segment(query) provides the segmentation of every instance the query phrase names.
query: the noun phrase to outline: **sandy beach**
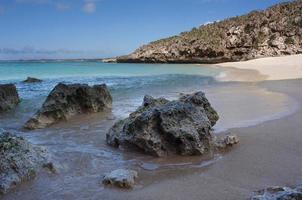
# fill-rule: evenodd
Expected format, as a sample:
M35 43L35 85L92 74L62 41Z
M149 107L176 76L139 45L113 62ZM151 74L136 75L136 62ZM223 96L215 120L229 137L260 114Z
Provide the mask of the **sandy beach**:
M252 81L271 80L280 80L297 79L302 77L302 54L297 54L299 55L294 55L278 57L273 57L261 58L253 60L238 62L230 62L218 64L213 66L225 68L227 70L225 76L221 77L220 76L220 80L225 81L243 81L243 82L247 81L254 82ZM242 69L246 71L237 71L234 69Z
M256 191L271 186L294 186L302 183L302 151L301 144L302 140L301 125L302 112L299 108L295 113L289 116L274 120L268 121L258 125L249 127L230 129L229 131L238 135L241 140L239 146L223 155L222 158L215 161L207 166L200 169L192 169L188 168L166 172L165 176L157 175L153 173L145 173L154 183L128 193L113 193L105 197L113 199L121 199L121 195L126 199L144 199L148 200L155 199L184 199L225 200L248 199ZM285 94L296 100L300 107L302 103L301 84L302 86L302 55L258 59L244 62L218 64L218 66L229 69L227 79L229 81L247 81L273 92Z

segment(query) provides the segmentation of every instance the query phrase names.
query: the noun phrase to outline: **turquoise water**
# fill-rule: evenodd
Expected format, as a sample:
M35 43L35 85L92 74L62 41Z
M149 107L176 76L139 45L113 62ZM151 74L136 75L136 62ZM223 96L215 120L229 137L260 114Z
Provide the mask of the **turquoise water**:
M201 90L216 84L214 77L218 75L220 71L216 69L196 65L158 64L113 64L97 62L0 62L0 83L15 83L22 101L10 118L0 116L0 123L4 121L2 127L7 128L16 128L21 127L24 122L39 109L41 105L49 93L59 82L67 83L85 83L90 85L106 83L109 88L114 100L113 111L114 115L118 117L125 117L138 106L141 104L144 95L148 94L156 97L163 96L167 98L174 98L181 92ZM21 82L29 76L44 80L38 84L25 84Z
M195 65L185 65L152 64L113 64L97 62L0 62L0 80L20 80L24 79L28 76L32 76L44 79L58 78L77 77L114 77L149 76L170 74L193 75L213 76L217 75L218 71L214 69L202 67Z

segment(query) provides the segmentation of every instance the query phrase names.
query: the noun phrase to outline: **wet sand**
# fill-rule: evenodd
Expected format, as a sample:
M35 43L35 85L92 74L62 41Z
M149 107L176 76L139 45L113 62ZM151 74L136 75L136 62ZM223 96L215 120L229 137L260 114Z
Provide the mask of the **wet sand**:
M178 170L165 174L155 174L151 175L154 182L150 185L144 187L130 192L123 192L117 191L103 196L104 198L113 199L174 199L187 199L222 200L247 199L252 195L253 191L275 185L289 185L301 184L302 180L302 128L301 123L302 115L302 111L300 110L294 114L284 118L263 123L254 127L230 129L230 131L239 135L241 141L239 145L227 153L220 159L206 167L197 170L187 169ZM270 90L287 94L291 96L301 103L302 101L302 95L301 90L302 80L271 81L260 83L261 86Z
M294 185L302 182L302 148L301 144L302 140L301 124L302 112L300 108L294 113L279 119L268 121L252 127L231 129L230 131L239 135L240 139L240 144L224 154L218 154L208 158L190 157L155 158L137 153L131 152L124 152L108 147L104 140L106 132L116 120L114 116L98 114L91 116L85 116L72 120L68 123L62 123L48 129L25 133L26 137L35 143L49 148L59 167L59 174L53 175L43 172L33 181L26 182L2 198L6 200L17 199L29 200L34 199L107 199L119 200L132 199L142 200L165 199L218 200L225 199L246 199L252 195L253 191L274 185ZM139 171L139 177L137 184L133 190L128 191L104 187L100 182L104 173L118 168L130 168ZM301 87L302 79L298 80L270 81L242 85L247 88L256 86L273 93L288 95L301 105L302 99ZM225 90L230 90L226 86Z

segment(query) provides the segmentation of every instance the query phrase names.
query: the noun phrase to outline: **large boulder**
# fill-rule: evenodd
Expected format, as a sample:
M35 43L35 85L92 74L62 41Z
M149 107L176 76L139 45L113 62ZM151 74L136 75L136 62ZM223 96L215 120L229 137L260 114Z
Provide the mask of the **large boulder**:
M112 98L105 84L99 85L95 85L91 87L86 84L73 84L67 85L60 82L50 93L47 98L43 104L41 109L36 113L34 117L27 122L24 127L27 129L31 129L44 128L50 125L58 122L63 120L67 120L71 117L78 114L94 113L104 111L110 109L112 106Z
M4 194L21 182L34 178L36 176L36 172L42 167L47 168L53 172L54 171L54 167L50 160L49 155L45 149L36 146L31 144L23 138L19 137L7 132L3 133L0 133L0 194Z
M182 96L179 100L170 101L163 98L155 99L150 96L145 96L142 106L138 108L135 112L130 114L128 118L117 122L109 131L106 136L106 140L108 144L116 147L120 146L129 147L135 147L148 154L156 156L163 156L171 154L188 155L202 155L211 151L213 146L213 138L211 132L212 126L214 126L219 117L217 113L212 107L202 91L197 93Z
M0 113L3 112L13 109L20 101L17 91L16 86L13 84L0 84Z

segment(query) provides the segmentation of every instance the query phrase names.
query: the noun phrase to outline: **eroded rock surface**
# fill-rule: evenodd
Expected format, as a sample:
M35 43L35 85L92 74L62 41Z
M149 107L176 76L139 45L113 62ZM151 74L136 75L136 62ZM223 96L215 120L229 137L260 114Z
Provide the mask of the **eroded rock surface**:
M280 187L278 186L272 187L256 192L257 194L252 197L251 200L302 200L302 185L295 188L287 187Z
M34 178L36 176L36 172L42 167L48 168L50 171L54 171L54 167L50 160L49 155L46 150L40 147L33 145L28 142L23 138L7 132L3 133L0 133L0 194L4 194L21 182Z
M132 170L118 169L119 170L115 170L105 175L102 182L104 183L102 184L114 186L121 188L125 188L128 189L133 187L135 183L135 179L139 178L138 177L138 173L136 171Z
M143 103L136 111L130 114L128 118L117 122L109 131L106 136L107 144L117 147L121 145L127 147L135 147L148 154L156 156L163 156L171 154L188 155L202 155L211 151L213 147L213 137L211 133L212 126L214 126L219 117L217 113L206 98L204 93L200 92L183 96L178 100L170 101L163 98L155 99L150 96L145 96Z
M16 87L14 84L0 84L0 113L3 112L13 109L20 101Z
M91 87L85 84L73 84L67 85L60 82L50 93L47 98L43 104L41 109L36 113L34 117L27 122L24 127L27 129L31 129L44 128L50 125L58 122L63 120L67 120L71 117L78 114L87 113L94 113L104 111L112 108L112 98L105 84L101 85L95 85Z

